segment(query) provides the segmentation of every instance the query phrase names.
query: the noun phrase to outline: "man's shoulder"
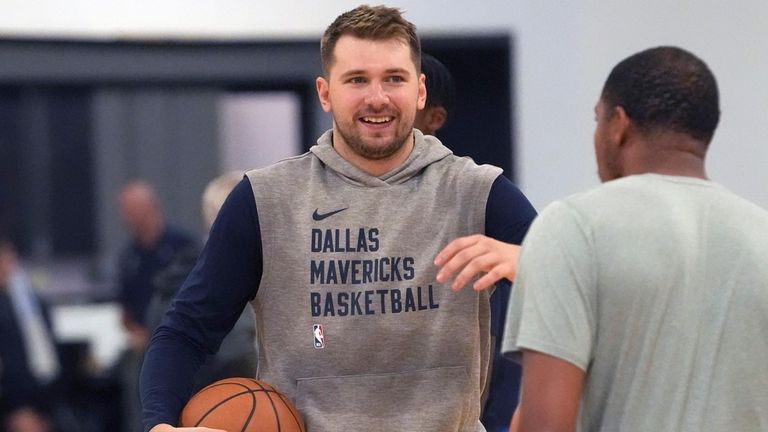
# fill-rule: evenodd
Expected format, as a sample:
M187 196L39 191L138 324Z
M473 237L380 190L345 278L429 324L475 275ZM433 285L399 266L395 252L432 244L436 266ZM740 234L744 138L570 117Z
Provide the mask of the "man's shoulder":
M603 213L603 209L615 206L624 207L628 204L634 202L643 202L642 195L647 196L656 192L654 185L648 183L647 179L637 176L631 176L610 181L603 183L583 191L567 196L556 201L561 206L569 208L574 212L584 214L585 216L594 212Z
M575 229L585 232L591 231L592 227L606 221L606 217L611 220L617 215L614 211L616 198L622 194L620 185L605 183L596 187L555 200L544 207L535 219L531 228L532 232L545 231L570 232Z
M299 155L294 156L282 159L269 165L248 170L244 173L250 180L253 176L266 175L273 175L282 172L296 170L318 159L312 152L306 152Z
M478 164L470 157L451 154L443 158L430 164L425 173L431 176L441 178L440 183L462 185L478 184L483 188L489 188L497 178L503 174L503 170L496 166L489 164Z

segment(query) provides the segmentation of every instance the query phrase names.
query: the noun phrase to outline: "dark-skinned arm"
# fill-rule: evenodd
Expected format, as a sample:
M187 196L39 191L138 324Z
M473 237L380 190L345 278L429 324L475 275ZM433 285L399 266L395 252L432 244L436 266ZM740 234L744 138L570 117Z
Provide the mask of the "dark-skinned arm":
M519 424L515 425L516 420L514 417L509 432L571 432L575 430L585 378L585 373L582 369L567 361L535 351L523 350L522 359L522 368L523 372L521 401L515 416Z

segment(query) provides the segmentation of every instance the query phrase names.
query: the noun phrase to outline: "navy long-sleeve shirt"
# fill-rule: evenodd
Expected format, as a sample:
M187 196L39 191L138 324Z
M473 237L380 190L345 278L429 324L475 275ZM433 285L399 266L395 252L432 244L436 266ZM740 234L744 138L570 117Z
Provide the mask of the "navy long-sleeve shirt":
M254 195L249 181L245 178L233 190L222 207L212 227L209 238L195 266L180 289L162 323L153 335L147 350L141 376L141 392L146 430L159 423L175 424L181 410L192 393L194 382L193 377L206 355L215 353L221 341L237 320L246 304L256 296L263 267L263 253L260 230ZM505 177L500 176L492 184L486 207L486 235L508 243L520 244L537 212L522 193ZM498 335L503 327L503 306L509 294L509 283L492 296L492 332Z

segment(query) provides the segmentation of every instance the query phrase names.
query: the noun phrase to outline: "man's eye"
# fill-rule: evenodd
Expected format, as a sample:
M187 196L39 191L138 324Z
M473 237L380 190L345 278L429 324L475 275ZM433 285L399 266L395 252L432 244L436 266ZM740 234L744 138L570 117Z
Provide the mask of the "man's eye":
M365 82L365 79L362 77L353 77L349 79L349 82L355 84L361 84Z
M388 81L396 83L400 83L405 82L404 78L400 76L392 76L388 78Z

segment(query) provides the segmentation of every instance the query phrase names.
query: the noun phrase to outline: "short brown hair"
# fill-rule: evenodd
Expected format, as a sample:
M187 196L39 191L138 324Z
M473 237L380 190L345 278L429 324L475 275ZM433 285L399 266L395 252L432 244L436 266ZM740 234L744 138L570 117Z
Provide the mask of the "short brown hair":
M411 51L411 56L417 71L421 73L421 47L415 25L404 19L400 9L387 7L382 5L378 6L361 5L354 9L339 15L326 30L321 40L321 54L323 73L328 77L329 70L334 61L333 54L336 43L341 36L348 35L363 39L382 40L394 38L401 39L409 44Z

